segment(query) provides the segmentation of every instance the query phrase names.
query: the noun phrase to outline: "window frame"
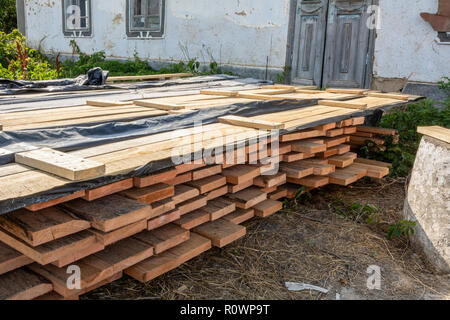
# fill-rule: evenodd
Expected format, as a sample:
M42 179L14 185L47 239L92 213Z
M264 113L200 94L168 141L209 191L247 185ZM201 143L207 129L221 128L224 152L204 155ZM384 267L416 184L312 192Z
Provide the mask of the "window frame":
M165 32L165 28L166 0L160 0L160 26L159 30L152 30L144 27L140 28L132 27L132 24L134 15L132 3L133 0L126 0L126 33L129 38L138 39L142 39L163 38ZM144 13L146 13L148 9L147 5L144 9ZM148 14L143 14L144 18L148 16ZM149 1L151 0L144 0Z
M67 20L67 15L66 6L67 2L72 1L70 0L62 0L62 24L63 32L64 36L69 37L88 37L92 36L92 1L90 0L86 0L88 5L87 4L87 9L88 11L86 16L87 24L88 22L88 27L80 29L68 29L66 24Z

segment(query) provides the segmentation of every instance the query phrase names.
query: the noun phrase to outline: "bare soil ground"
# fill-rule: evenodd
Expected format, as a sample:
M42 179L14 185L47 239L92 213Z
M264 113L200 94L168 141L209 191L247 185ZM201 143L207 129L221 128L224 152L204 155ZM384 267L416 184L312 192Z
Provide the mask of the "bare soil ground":
M248 235L222 249L214 248L180 267L146 284L139 283L128 276L87 294L81 299L255 299L358 299L450 299L450 277L437 274L421 252L412 248L406 238L387 240L388 225L400 220L405 196L405 181L386 179L382 181L363 180L349 187L343 187L331 185L303 196L299 201L290 201L284 210L266 219L254 219L246 223ZM346 206L355 203L379 206L381 222L369 225L361 217L349 216L344 218L336 213L335 206ZM373 264L381 268L381 290L368 290L367 285L367 268ZM297 292L288 291L285 286L286 281L312 284L330 290L327 294L309 290Z

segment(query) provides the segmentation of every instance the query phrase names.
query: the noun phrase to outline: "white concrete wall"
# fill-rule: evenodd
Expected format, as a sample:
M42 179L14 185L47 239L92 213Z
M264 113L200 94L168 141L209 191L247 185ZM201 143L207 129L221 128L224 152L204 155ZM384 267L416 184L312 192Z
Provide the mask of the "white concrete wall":
M428 82L438 82L442 76L450 76L450 45L437 44L437 34L428 23L419 16L421 12L437 13L438 0L379 0L381 15L381 29L377 31L375 46L374 76L386 78L407 78L411 81Z
M105 50L107 56L117 58L132 58L136 51L140 58L165 62L175 62L186 59L179 45L188 48L190 58L196 58L201 62L210 63L210 53L218 63L223 64L261 68L266 68L266 57L269 56L269 67L282 69L285 63L289 8L289 0L166 0L166 19L165 34L162 39L137 40L128 38L125 31L126 0L92 0L93 33L91 38L74 38L82 51L88 53ZM61 1L51 0L25 0L26 34L31 45L36 48L40 47L45 53L54 53L71 54L72 50L69 44L70 38L64 37L62 31L62 14Z

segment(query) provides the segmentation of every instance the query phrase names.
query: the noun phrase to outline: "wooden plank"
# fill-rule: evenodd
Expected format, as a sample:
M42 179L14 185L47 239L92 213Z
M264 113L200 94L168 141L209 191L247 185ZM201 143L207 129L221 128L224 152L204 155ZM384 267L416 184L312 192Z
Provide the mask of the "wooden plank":
M284 124L279 122L274 122L268 121L249 118L229 115L230 116L224 116L218 118L219 123L231 124L232 125L246 127L256 129L269 130L282 129L286 128Z
M260 169L256 167L254 167L247 165L237 165L223 170L222 173L223 176L226 177L226 182L229 183L237 185L242 184L260 175Z
M95 237L90 231L83 231L35 247L30 246L30 245L4 230L0 228L0 241L15 249L31 259L43 265L48 264L72 253L88 247L97 241Z
M183 173L195 170L196 169L206 166L206 163L202 162L198 163L193 162L195 163L186 163L180 164L175 166L176 172L177 170L177 175L183 174Z
M259 203L254 206L253 207L255 215L256 216L264 218L269 216L281 210L283 206L282 202L277 201L275 200L267 199Z
M147 226L147 230L153 230L157 228L161 227L169 223L173 222L181 218L180 212L177 208L173 210L168 212L156 218L148 220Z
M134 188L121 192L120 194L128 198L136 200L143 203L150 204L157 201L170 197L174 195L174 186L164 183L160 183L142 188Z
M198 189L187 185L182 184L180 185L175 186L175 191L173 196L172 197L173 202L177 205L183 202L191 199L196 197L200 195L200 193Z
M82 220L71 214L63 211L55 207L51 207L34 213L24 209L17 210L0 216L0 227L20 239L32 246L37 246L66 236L90 228L91 224L87 220Z
M358 158L353 162L358 163L362 163L376 166L389 168L393 166L391 165L393 164L384 162L379 161L366 159L362 158Z
M133 178L134 182L134 186L138 188L142 188L153 185L163 182L168 183L166 182L175 178L177 174L177 171L174 167L170 169L159 172L154 173L148 176L142 177L135 177Z
M192 180L198 180L211 176L219 174L222 172L222 167L219 163L219 165L214 165L208 166L204 168L199 169L192 172Z
M86 190L86 193L84 197L82 197L84 200L91 201L98 199L102 197L117 193L131 188L133 187L133 180L134 179L131 178L127 179L112 183L107 185L92 189L88 190Z
M177 185L182 184L187 182L192 181L192 172L185 172L187 173L182 173L177 175L175 178L165 181L165 183L172 185Z
M280 165L280 171L284 172L286 175L287 182L289 178L294 179L300 179L307 176L312 175L314 171L313 167L302 167L296 166L291 163L284 163Z
M141 282L147 282L167 272L176 268L182 264L208 250L211 248L211 242L210 240L195 233L191 233L190 239L175 247L159 255L154 256L142 261L139 263L125 270L126 274Z
M59 268L52 265L40 266L36 264L29 265L32 270L46 278L52 282L54 290L59 294L65 297L76 295L85 289L93 286L121 271L135 264L152 256L154 248L139 240L132 238L128 238L104 248L106 249L76 262L81 272L80 289L69 289L67 285L69 278L72 274L67 272L67 268Z
M322 143L318 143L306 141L297 141L291 143L292 149L292 151L310 154L326 151L327 145Z
M105 249L105 245L100 242L97 241L87 247L71 253L51 263L51 264L60 268L63 267L67 266L75 262L93 254L101 251Z
M86 100L86 105L100 107L105 107L120 106L131 105L134 103L132 102L125 102L109 100Z
M267 175L256 177L254 180L254 185L264 188L269 188L277 186L286 182L286 173L278 173L274 175Z
M183 105L180 105L167 103L157 102L150 100L134 100L133 103L138 106L147 107L153 108L161 110L179 110L187 108Z
M218 220L206 223L195 228L192 231L196 233L211 240L212 244L217 247L221 248L242 237L246 235L246 228L242 226L235 224L224 219L218 219Z
M159 254L188 240L190 236L190 231L172 223L170 223L158 228L151 231L144 231L134 236L134 238L139 240L145 243L154 248L154 253Z
M288 193L288 189L283 186L278 188L277 189L277 190L272 192L268 194L268 199L274 200L278 200L282 198L287 197Z
M336 169L335 173L331 173L329 176L329 182L335 184L346 186L362 178L367 174L367 170L366 169L356 168L352 165L342 169Z
M97 161L82 158L48 148L39 149L15 154L15 162L19 163L47 172L73 181L77 181L95 178L101 176L105 173L105 165Z
M410 97L407 95L398 94L373 92L368 92L367 95L368 97L372 97L383 98L400 100L405 101L409 100Z
M151 204L152 208L152 215L151 213L150 219L157 217L170 211L174 210L176 205L172 198L167 198L162 200L154 202Z
M385 140L377 138L370 138L354 136L350 136L350 142L353 144L362 145L366 145L367 141L369 141L376 144L377 145L383 145L385 144Z
M312 175L307 177L299 179L289 178L288 176L287 181L290 183L299 184L307 187L316 188L326 185L329 183L329 178L326 176L318 176Z
M0 242L0 275L4 274L10 271L20 268L33 262L32 260L4 243Z
M385 128L375 127L361 126L356 127L356 128L358 132L369 133L383 135L388 135L392 136L398 134L398 131L394 129Z
M313 174L319 176L321 176L326 175L335 171L335 166L327 163L325 164L319 162L315 159L311 159L313 160L302 160L291 163L290 164L291 166L303 169L313 168Z
M330 138L325 138L324 140L324 144L325 142L327 148L331 148L345 143L346 141L347 143L348 136L340 136L336 137Z
M109 232L104 232L96 229L92 229L91 232L95 234L97 239L102 245L107 246L114 243L124 239L132 236L142 231L147 229L147 220L145 219L140 221L139 221Z
M231 97L237 97L239 92L235 91L216 90L212 89L207 89L205 90L200 90L200 94L209 95L213 95Z
M207 204L207 200L206 196L202 195L196 197L179 204L175 207L179 210L181 216L188 213L200 208L206 205Z
M65 208L75 214L91 222L93 228L100 230L104 232L109 232L127 225L141 220L148 219L152 216L152 207L139 202L119 195L110 195L90 202L81 199L77 199L61 205Z
M218 219L236 210L236 204L232 201L228 200L222 197L208 202L206 205L201 208L201 210L209 213L210 217L210 221L213 221Z
M47 208L55 206L62 203L70 201L74 199L80 198L85 196L86 193L85 190L82 190L66 196L65 196L52 200L35 204L26 207L26 209L34 212Z
M361 163L354 163L352 166L355 168L359 168L367 170L367 172L366 176L374 178L382 178L389 174L389 168L385 167L380 167L378 166Z
M245 209L237 208L235 211L223 217L223 219L235 224L240 224L244 222L249 220L254 217L254 209Z
M179 220L174 221L174 223L187 230L189 230L202 224L210 221L210 213L200 209L191 212L182 216L181 216Z
M39 276L25 269L18 269L0 276L0 300L31 300L52 291L52 284L44 280Z
M252 207L258 203L263 201L267 198L267 194L263 192L261 192L258 188L254 187L249 187L251 188L248 188L233 194L229 194L228 197L233 200L238 208L248 209Z
M367 108L367 104L352 102L352 100L345 101L327 100L319 100L317 104L321 105L344 108L357 109L361 109L363 110Z
M418 127L417 130L418 133L440 140L447 143L450 143L450 129L445 128L437 126L432 126L428 127Z
M343 134L347 135L350 134L355 134L357 131L357 127L353 126L351 127L346 127L342 128L343 130Z
M310 158L315 156L315 154L310 154L299 152L289 152L291 153L283 154L281 158L282 162L292 162L304 159Z
M204 194L207 197L207 201L210 201L227 194L228 192L228 187L229 186L225 185L221 187L208 192Z
M304 130L291 133L287 134L281 135L280 140L281 142L285 142L303 139L318 137L322 136L325 134L324 130L320 130L314 129L316 130Z
M349 152L345 154L333 156L327 159L329 164L335 165L335 166L339 168L343 168L348 166L354 163L354 161L357 157L356 153Z
M339 136L344 134L344 128L337 128L335 129L329 130L326 132L326 136L329 137L334 137Z
M202 194L213 190L225 185L226 183L226 178L220 175L213 175L215 176L206 177L206 178L194 181L188 182L187 185L197 188L200 192Z
M334 93L342 93L351 94L362 95L368 91L368 89L348 89L334 88L330 88L325 90L327 91L325 92Z

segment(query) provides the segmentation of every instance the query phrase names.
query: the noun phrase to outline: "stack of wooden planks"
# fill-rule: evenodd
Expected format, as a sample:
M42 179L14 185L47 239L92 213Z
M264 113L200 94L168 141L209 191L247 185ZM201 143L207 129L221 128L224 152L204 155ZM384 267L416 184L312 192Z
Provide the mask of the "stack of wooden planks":
M117 142L66 153L50 149L39 149L16 154L16 163L0 167L0 201L24 198L69 185L74 182L109 176L125 177L103 185L77 191L50 201L37 202L27 207L0 215L0 299L78 299L80 295L120 278L124 273L142 282L149 281L175 268L215 246L221 248L245 236L246 228L243 223L251 219L268 217L282 210L282 198L293 198L300 189L310 190L330 184L348 185L364 177L381 178L389 173L390 164L358 158L350 149L357 137L383 140L383 136L396 134L393 130L364 127L364 117L355 115L361 108L382 106L393 101L393 96L373 95L366 90L317 90L284 86L271 86L245 93L208 91L201 94L208 96L204 108L211 104L211 96L218 100L240 99L239 94L256 99L273 96L306 94L326 96L325 104L250 117L226 116L200 129L190 128ZM130 172L147 164L171 158L178 147L181 155L203 152L199 159L175 163L148 175L130 176ZM172 101L149 102L186 107L192 95ZM339 100L348 95L364 96L347 101ZM321 125L308 125L319 120ZM272 134L282 129L282 135ZM344 120L328 120L337 117Z
M47 203L41 203L0 216L0 283L4 283L2 297L6 299L77 299L80 295L119 278L124 273L140 281L149 281L195 257L214 246L221 248L244 236L247 232L242 223L254 217L264 218L282 210L280 199L293 196L302 185L309 190L331 183L342 185L347 185L365 176L380 178L389 173L388 164L358 158L350 150L350 135L355 133L365 118L351 118L344 121L331 123L282 135L276 140L267 140L265 148L250 145L234 151L231 161L207 164L202 160L196 162L176 165L150 175L131 178L82 192ZM67 272L72 265L80 269L81 275L79 286L73 288L69 286L72 274ZM238 154L242 155L243 163L238 163ZM17 277L25 280L16 283Z

